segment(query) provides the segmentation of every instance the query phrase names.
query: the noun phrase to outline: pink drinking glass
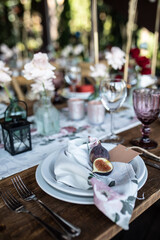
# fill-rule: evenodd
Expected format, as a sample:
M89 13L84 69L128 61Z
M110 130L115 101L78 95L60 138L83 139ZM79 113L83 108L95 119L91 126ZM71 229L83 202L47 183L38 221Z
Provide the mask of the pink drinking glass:
M149 125L155 121L158 117L160 109L160 91L155 89L148 89L143 88L139 89L135 89L133 92L133 104L134 110L138 119L142 122L142 130L141 128L142 137L140 138L135 139L131 140L131 143L134 145L147 149L152 149L157 147L157 142L149 138L150 129Z

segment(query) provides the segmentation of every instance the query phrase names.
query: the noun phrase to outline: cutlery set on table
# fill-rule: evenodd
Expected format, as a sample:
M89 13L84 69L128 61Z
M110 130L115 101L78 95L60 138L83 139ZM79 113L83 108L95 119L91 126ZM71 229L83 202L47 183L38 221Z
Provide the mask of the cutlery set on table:
M44 227L50 234L54 239L60 240L64 239L65 240L69 240L73 237L79 236L81 232L81 229L75 226L69 222L64 219L56 213L54 212L48 207L39 199L37 197L32 191L30 191L24 183L20 176L17 176L11 179L11 180L18 194L23 201L34 201L36 202L46 210L52 217L57 224L62 228L63 232L61 232L57 230L50 225L49 225L44 221L40 218L32 213L31 211L27 209L23 203L13 196L9 190L8 190L4 192L0 192L0 194L4 202L8 207L10 209L16 213L26 213L30 215Z

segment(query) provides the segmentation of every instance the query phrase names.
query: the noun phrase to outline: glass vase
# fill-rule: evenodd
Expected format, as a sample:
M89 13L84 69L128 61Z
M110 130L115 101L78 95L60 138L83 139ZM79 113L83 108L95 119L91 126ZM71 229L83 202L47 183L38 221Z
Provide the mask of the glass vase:
M99 101L100 99L100 95L99 84L96 84L94 87L94 92L88 97L88 101L96 100Z
M51 97L47 96L41 96L40 100L36 103L35 102L34 109L35 121L38 133L45 136L48 136L53 134L59 132L60 128L59 123L59 113L57 109L52 105L51 101Z

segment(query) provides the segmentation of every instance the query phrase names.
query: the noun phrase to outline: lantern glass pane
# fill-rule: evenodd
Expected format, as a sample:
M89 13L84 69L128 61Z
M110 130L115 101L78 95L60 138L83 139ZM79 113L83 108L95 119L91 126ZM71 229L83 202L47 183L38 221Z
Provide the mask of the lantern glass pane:
M29 133L29 128L27 127L22 129L14 131L13 132L13 142L15 153L23 152L30 148Z
M10 139L9 134L7 130L3 129L4 139L4 143L6 150L10 151L11 147Z

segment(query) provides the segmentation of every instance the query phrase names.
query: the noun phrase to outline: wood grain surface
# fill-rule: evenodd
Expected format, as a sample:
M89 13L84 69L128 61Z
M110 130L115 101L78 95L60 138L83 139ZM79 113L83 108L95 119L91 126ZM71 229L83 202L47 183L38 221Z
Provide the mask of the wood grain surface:
M47 204L50 208L69 221L80 227L82 231L81 235L74 239L81 240L107 240L113 237L122 230L122 229L112 222L106 217L93 205L83 205L68 203L51 197L40 189L36 182L35 177L36 166L19 173L20 175L29 188L35 192L38 197ZM28 215L24 214L16 214L7 208L0 197L0 240L48 240L52 239L46 230L41 227L37 222ZM143 193L146 200L136 200L136 204L131 221L135 219L156 202L160 197L160 170L147 166L148 172L148 178L146 184L138 191L138 197L142 197ZM48 223L49 223L59 229L59 228L45 210L41 208L34 202L24 202L25 206ZM125 140L124 146L130 146L129 141L133 138L141 136L140 130L140 126L121 133ZM0 190L3 191L9 189L17 198L18 196L11 183L11 176L0 181ZM158 121L151 125L151 137L158 141L160 146L160 136L159 132L160 126L160 122ZM160 147L159 147L150 151L160 156Z

